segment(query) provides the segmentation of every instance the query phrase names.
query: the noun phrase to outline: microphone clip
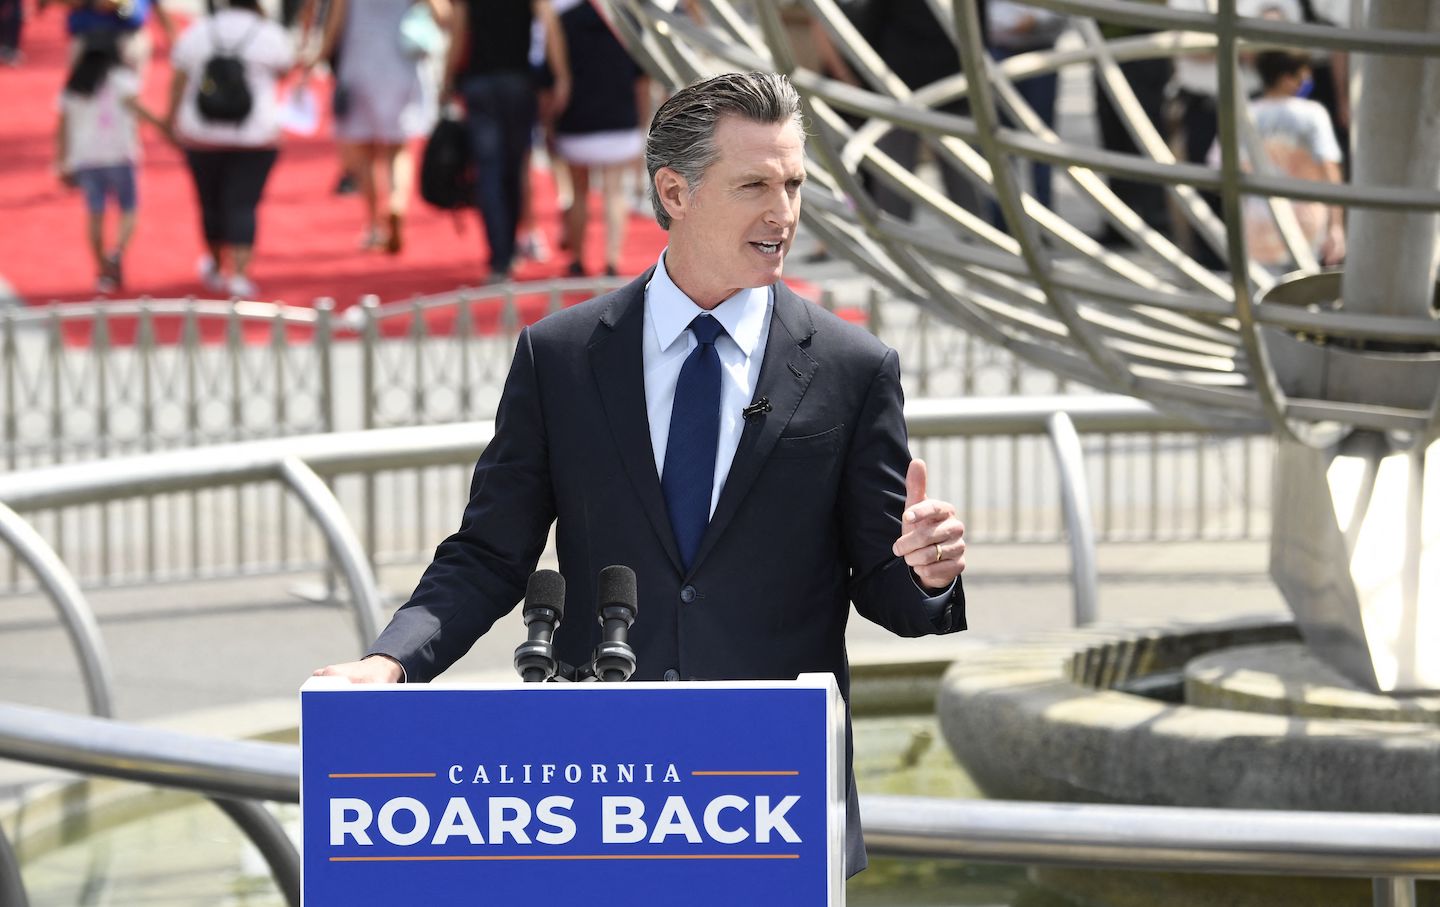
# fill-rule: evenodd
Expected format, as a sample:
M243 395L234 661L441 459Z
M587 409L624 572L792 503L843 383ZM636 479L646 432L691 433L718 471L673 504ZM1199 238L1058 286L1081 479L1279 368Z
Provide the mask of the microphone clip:
M771 412L773 409L768 397L762 396L754 403L746 407L742 408L742 418L746 420Z

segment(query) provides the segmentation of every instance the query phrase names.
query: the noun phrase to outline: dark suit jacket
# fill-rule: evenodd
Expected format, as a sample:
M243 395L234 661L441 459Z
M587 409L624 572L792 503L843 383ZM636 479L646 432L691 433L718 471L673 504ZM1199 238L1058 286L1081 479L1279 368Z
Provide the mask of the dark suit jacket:
M959 582L943 619L933 622L908 567L891 552L901 530L908 453L897 355L869 333L805 301L779 283L755 398L768 397L772 411L747 420L712 520L689 572L682 570L659 483L647 420L642 367L643 305L648 272L624 288L552 315L522 332L497 413L495 436L478 462L461 528L442 543L417 588L370 650L397 658L411 681L426 682L447 668L519 601L556 519L559 567L567 582L566 615L554 636L558 657L575 666L588 660L601 635L595 615L596 577L605 565L630 565L638 577L637 619L628 636L638 658L637 679L791 679L804 672L832 672L848 697L848 664L843 640L851 601L862 615L904 637L965 629L964 598ZM846 864L852 874L865 866L852 782Z

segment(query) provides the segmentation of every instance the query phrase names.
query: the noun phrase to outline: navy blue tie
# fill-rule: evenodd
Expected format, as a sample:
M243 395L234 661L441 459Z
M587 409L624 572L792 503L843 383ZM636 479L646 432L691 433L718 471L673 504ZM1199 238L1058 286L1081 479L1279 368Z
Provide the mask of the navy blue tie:
M700 314L688 326L699 342L682 365L675 392L661 483L673 531L684 568L688 570L696 555L709 520L718 441L721 386L721 365L714 341L725 330L716 318Z

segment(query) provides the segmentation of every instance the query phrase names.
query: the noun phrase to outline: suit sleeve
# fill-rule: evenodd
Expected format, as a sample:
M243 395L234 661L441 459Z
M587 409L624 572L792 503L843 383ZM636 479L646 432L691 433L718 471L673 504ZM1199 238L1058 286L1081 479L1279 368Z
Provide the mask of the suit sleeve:
M409 601L399 609L368 653L385 654L400 662L410 682L427 682L448 668L523 597L526 582L543 549L555 514L554 495L549 472L548 449L531 338L528 329L522 331L497 411L495 434L476 464L468 502L459 529L442 542Z
M964 586L958 578L942 613L932 618L932 609L927 607L927 594L917 585L907 564L893 555L893 545L901 533L901 518L905 503L905 474L910 461L898 356L888 349L868 388L845 459L840 501L842 542L850 572L848 594L861 615L899 635L911 637L966 629Z

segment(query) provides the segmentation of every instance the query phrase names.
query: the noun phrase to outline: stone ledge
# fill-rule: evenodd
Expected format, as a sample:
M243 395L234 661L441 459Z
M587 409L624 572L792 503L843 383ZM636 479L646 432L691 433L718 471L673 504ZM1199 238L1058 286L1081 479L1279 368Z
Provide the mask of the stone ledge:
M1195 706L1301 717L1355 719L1440 725L1440 695L1389 695L1370 692L1314 656L1299 642L1236 647L1196 658L1185 665L1185 701Z
M1071 674L1078 655L1151 638L1188 637L1191 643L1159 645L1155 651L1172 651L1204 638L1219 647L1229 640L1251 640L1267 623L1242 620L1213 623L1190 621L1145 626L1099 627L1045 635L980 652L950 667L942 682L936 710L948 744L987 796L996 798L1243 808L1431 813L1440 809L1440 728L1427 724L1266 715L1170 703L1075 682Z

